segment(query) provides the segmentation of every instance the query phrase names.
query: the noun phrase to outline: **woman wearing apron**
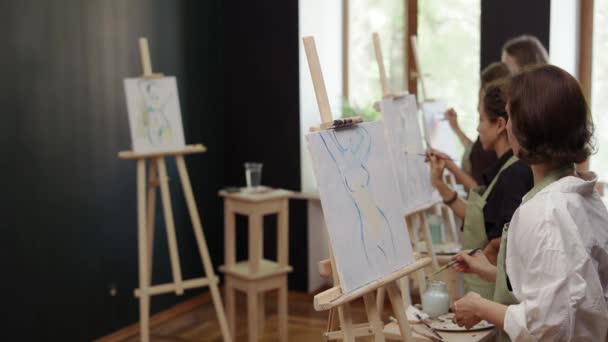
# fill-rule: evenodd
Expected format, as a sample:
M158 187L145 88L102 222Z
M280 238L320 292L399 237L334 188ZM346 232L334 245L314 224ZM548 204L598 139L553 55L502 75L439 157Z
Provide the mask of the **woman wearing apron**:
M483 174L486 186L472 188L466 201L458 198L457 193L446 184L443 176L446 164L452 163L440 154L430 156L431 164L432 184L438 191L445 202L463 222L463 237L462 241L464 249L483 248L485 252L491 255L490 259L495 260L499 249L489 247L489 242L494 239L499 239L505 222L509 222L516 208L520 205L522 196L532 187L532 174L528 166L517 160L509 146L506 129L507 115L505 108L505 100L499 83L491 83L481 90L479 106L479 122L478 129L480 140L484 149L494 151L499 160ZM465 291L473 291L486 298L492 299L494 292L494 282L489 282L474 274L465 275ZM454 165L447 165L448 169L453 169Z
M455 268L460 271L479 274L483 279L496 281L496 290L492 301L471 293L454 303L455 321L460 325L469 327L484 319L501 328L499 340L528 341L608 341L608 212L595 190L596 176L591 172L576 172L574 165L588 158L591 149L589 144L593 129L587 105L578 83L571 75L555 66L546 65L532 68L514 76L509 87L507 109L509 113L508 132L512 148L520 159L531 165L535 186L524 198L521 206L503 231L497 267L488 262L481 252L470 257L462 253L455 257L461 262Z
M453 163L454 169L449 168L450 172L456 177L456 181L462 184L467 192L480 184L484 184L484 171L497 163L497 157L495 151L484 150L478 136L476 138L474 142L469 139L459 126L457 113L452 107L444 113L445 120L447 120L453 132L454 132L465 149L461 161L462 168L460 169ZM505 63L499 62L494 62L485 67L481 72L480 77L480 87L477 100L481 100L481 91L490 83L509 76L509 70ZM452 166L448 164L446 167Z

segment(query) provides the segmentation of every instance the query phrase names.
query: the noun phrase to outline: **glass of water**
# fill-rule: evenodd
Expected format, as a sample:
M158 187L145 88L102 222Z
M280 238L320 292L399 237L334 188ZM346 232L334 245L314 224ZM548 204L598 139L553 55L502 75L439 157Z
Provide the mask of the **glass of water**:
M247 162L244 164L247 188L251 188L250 189L259 187L261 184L262 168L263 164L254 162Z

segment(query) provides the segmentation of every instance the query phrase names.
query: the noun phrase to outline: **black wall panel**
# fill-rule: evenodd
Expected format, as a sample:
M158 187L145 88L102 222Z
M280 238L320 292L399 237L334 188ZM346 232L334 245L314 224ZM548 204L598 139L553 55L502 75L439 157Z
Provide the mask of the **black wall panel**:
M481 56L480 65L481 69L493 62L500 61L503 44L509 39L524 34L530 34L536 36L543 44L549 50L550 12L550 0L511 0L507 1L485 0L481 0Z
M226 157L224 161L226 184L245 185L243 162L255 161L264 163L262 182L267 185L295 190L300 190L299 84L299 45L301 41L298 35L298 1L286 1L282 0L262 1L233 0L224 2L224 77L225 149ZM307 256L306 203L299 201L290 201L290 262L295 268L289 279L290 289L307 290ZM274 220L270 219L267 223L265 247L275 247ZM238 220L237 225L238 232L244 232L245 222ZM244 235L237 235L240 245L245 246Z
M16 0L0 2L0 45L1 111L2 201L2 225L3 307L12 315L2 322L6 337L13 330L19 333L19 340L87 341L138 321L138 304L132 293L137 284L135 162L117 160L117 151L129 148L130 142L122 78L141 74L137 37L149 37L154 70L178 77L187 142L203 142L210 148L208 153L186 158L212 255L217 264L222 253L222 225L221 203L215 194L224 180L223 167L224 146L221 88L221 4L216 0L196 1L135 0L123 1L91 0ZM184 277L200 276L201 268L178 182L173 181L172 194ZM154 282L170 281L170 270L164 229L156 229ZM199 292L191 291L182 298L171 295L154 297L152 309L154 313ZM174 163L169 161L169 177L178 180ZM117 296L110 296L110 287L116 287ZM159 213L157 227L163 222Z

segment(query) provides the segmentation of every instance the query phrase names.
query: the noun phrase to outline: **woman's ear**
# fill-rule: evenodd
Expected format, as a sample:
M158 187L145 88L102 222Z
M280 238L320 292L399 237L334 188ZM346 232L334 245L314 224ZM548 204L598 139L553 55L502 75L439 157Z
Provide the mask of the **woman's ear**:
M506 133L507 120L505 118L501 117L499 117L496 121L496 126L499 134Z

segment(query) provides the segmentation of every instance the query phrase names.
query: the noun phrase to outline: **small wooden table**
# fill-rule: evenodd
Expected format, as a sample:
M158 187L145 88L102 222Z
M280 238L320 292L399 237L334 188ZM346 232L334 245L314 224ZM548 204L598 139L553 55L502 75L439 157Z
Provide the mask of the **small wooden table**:
M225 227L225 265L220 266L220 271L225 274L225 290L227 318L232 336L236 336L235 318L236 312L235 294L237 289L247 294L248 337L250 341L258 341L264 329L265 311L264 292L271 290L278 290L278 321L280 341L287 341L287 274L293 270L288 263L288 238L289 234L288 219L288 202L292 192L280 189L270 189L262 192L234 192L220 191L219 195L224 198ZM263 216L277 214L277 261L263 259ZM235 214L248 216L249 223L248 260L236 262L236 245Z

